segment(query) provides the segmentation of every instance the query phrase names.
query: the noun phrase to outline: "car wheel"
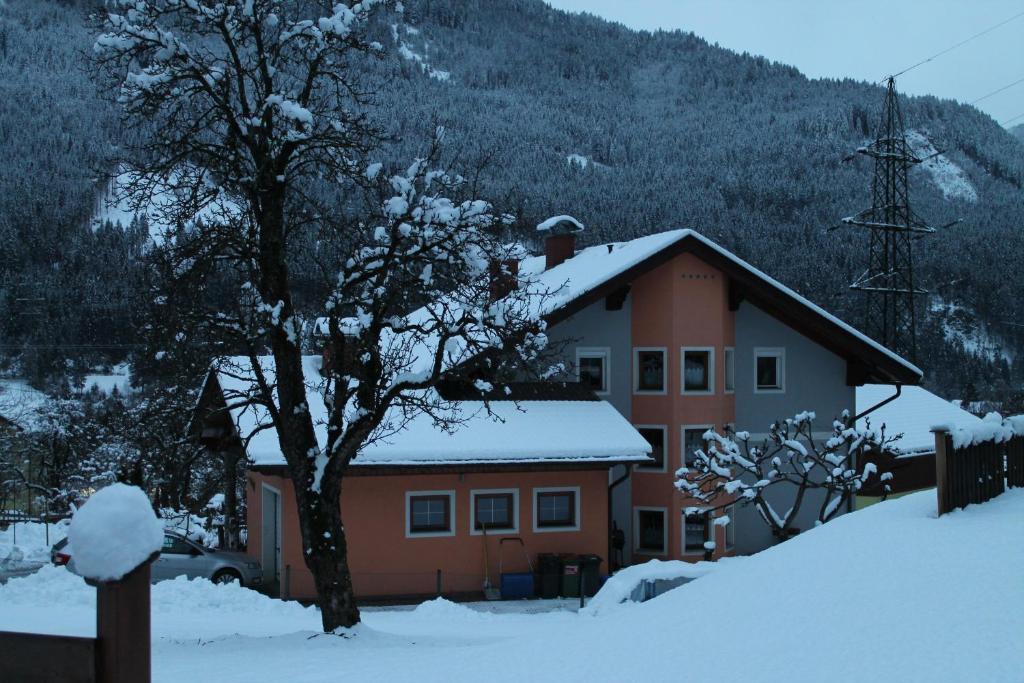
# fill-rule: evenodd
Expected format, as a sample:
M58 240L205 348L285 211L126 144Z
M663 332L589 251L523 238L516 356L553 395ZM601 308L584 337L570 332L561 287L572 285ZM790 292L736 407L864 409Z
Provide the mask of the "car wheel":
M212 582L216 584L226 584L241 583L241 577L239 573L233 570L220 570L212 578Z

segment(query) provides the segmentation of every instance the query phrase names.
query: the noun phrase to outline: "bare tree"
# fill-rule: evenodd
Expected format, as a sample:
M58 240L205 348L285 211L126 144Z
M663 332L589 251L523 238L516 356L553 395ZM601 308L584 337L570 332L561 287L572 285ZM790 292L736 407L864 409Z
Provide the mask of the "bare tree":
M708 448L696 450L692 468L683 467L676 474L675 487L699 503L699 510L705 512L722 509L734 504L753 505L778 539L784 540L790 536L797 516L811 491L822 492L816 518L818 523L824 523L835 517L870 478L877 475L884 483L892 479L891 473L878 473L876 464L867 460L867 456L891 451L891 445L902 435L886 436L884 427L874 431L868 423L864 429L857 429L850 414L844 411L843 415L834 421L832 436L821 443L813 438L814 412L803 412L791 418L773 424L761 445L751 445L749 433L727 430L723 435L710 430L703 435ZM780 514L767 499L767 492L782 488L792 494L790 507ZM888 483L882 489L888 491Z
M409 419L426 412L443 429L455 429L465 418L432 387L472 365L481 392L491 387L483 378L507 366L530 366L546 343L539 317L542 293L504 266L519 255L499 240L500 222L486 201L454 198L470 190L464 178L434 169L439 157L437 145L403 172L386 173L381 164L363 162L376 134L363 112L368 100L357 79L360 61L381 49L362 35L375 1L335 5L322 16L308 15L323 3L298 0L115 0L103 16L105 31L96 40L97 64L115 84L129 122L146 120L155 134L137 153L124 185L134 201L168 226L163 243L177 279L191 283L198 298L215 273L231 270L238 285L234 308L206 311L205 324L247 351L246 389L227 399L233 405L252 405L265 418L257 429L274 427L295 489L305 560L314 577L325 631L351 626L360 620L352 588L340 502L342 479L364 445L402 428ZM317 373L304 372L301 320L288 267L302 236L315 235L329 295L320 307L332 361ZM319 200L332 187L350 210L360 195L369 199L360 210L340 211ZM310 394L323 397L324 413L310 409ZM268 367L259 359L267 348L273 361Z

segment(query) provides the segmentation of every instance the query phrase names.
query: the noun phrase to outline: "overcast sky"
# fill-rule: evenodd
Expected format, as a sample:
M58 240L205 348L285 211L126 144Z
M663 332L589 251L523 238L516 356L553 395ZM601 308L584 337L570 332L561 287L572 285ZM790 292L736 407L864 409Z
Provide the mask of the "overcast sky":
M810 77L849 77L874 81L895 73L1023 11L1023 0L547 0L552 6L571 11L585 11L639 29L680 29L694 32L709 41L739 52L745 51L795 66ZM897 88L911 94L930 94L967 103L1024 77L1024 15L1001 27L923 65L897 79ZM1024 81L975 105L1001 123L1024 114ZM1008 124L1024 123L1023 115Z

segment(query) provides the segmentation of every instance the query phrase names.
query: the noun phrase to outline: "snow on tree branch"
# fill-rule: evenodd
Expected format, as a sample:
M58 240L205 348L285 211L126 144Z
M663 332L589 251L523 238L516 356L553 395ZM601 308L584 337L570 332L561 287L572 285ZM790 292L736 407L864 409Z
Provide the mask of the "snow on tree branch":
M887 436L884 425L878 430L872 428L869 421L864 429L857 428L851 415L846 411L832 423L832 435L823 442L816 440L813 433L814 413L808 411L774 423L760 446L751 444L750 433L727 430L724 435L710 430L703 435L707 448L696 450L692 467L684 467L676 472L675 487L700 503L703 510L717 510L736 503L754 506L776 536L785 539L806 499L807 491L822 491L823 497L817 515L818 524L828 521L874 476L880 476L883 482L891 481L891 473L879 474L874 462L864 462L867 456L892 451L892 445L901 435ZM779 514L766 499L766 493L773 488L784 488L793 492L793 505L783 514ZM882 489L891 490L886 482Z

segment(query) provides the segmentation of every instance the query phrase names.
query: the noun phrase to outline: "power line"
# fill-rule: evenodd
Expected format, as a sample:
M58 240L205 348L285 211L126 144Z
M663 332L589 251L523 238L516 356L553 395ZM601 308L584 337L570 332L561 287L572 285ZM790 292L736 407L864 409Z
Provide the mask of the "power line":
M939 57L948 53L961 46L1021 17L1024 16L1024 11L1023 11L1005 20L967 38L929 57L890 76L887 76L879 80L878 83L884 82L891 77L894 78L902 75Z
M1000 125L1005 126L1005 125L1024 117L1024 112L1015 116L1000 122Z
M1024 82L1024 77L1023 77L1009 84L992 91L968 103L968 104L973 105L990 97L1023 82Z

